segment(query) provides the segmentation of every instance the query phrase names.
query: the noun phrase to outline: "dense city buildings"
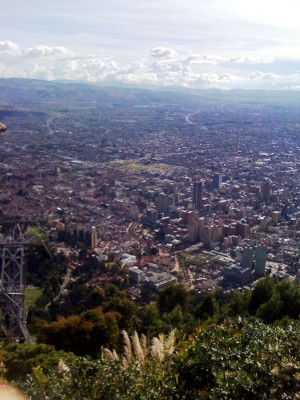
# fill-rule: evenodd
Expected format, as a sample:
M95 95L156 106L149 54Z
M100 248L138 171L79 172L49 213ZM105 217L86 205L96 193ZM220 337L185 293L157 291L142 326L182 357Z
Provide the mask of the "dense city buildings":
M8 131L1 133L2 144L0 151L1 190L0 194L1 220L33 221L47 228L53 239L68 244L82 243L92 248L99 257L107 257L111 254L129 254L137 256L128 267L132 283L138 286L147 284L156 290L182 280L188 287L203 290L221 287L228 289L250 285L266 273L281 278L297 279L299 263L300 207L300 165L299 112L295 104L261 101L257 96L251 101L208 97L128 89L84 87L45 84L44 91L56 89L59 94L52 101L40 98L40 93L33 89L27 98L21 89L13 104L9 90L4 90L0 97L0 117ZM153 273L152 263L158 266Z

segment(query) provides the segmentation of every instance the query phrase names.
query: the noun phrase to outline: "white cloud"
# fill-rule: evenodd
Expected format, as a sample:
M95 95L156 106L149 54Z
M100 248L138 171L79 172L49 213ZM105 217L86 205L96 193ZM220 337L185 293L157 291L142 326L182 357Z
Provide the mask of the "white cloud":
M141 61L137 61L130 63L121 67L117 67L117 64L116 66L119 70L119 75L136 74L143 73L144 69L145 71L146 65Z
M231 74L227 73L222 74L212 73L201 73L200 75L199 73L197 80L198 82L202 82L212 87L226 88L229 87L225 85L227 85L234 81L239 80L241 80L239 78Z
M4 38L11 38L27 47L28 55L35 56L42 49L35 49L35 45L40 43L74 49L75 54L88 53L101 54L111 52L114 58L119 61L122 57L122 63L131 63L149 54L144 53L150 50L150 56L155 59L174 59L180 54L186 54L186 63L192 63L217 65L221 59L246 65L270 63L269 57L284 58L300 58L299 48L300 26L298 19L300 9L299 0L233 0L229 1L219 0L190 0L186 2L179 0L134 0L130 1L118 0L103 1L95 0L79 1L63 0L0 0L1 8L1 33ZM204 58L202 54L214 54L216 59ZM51 50L43 55L53 57ZM187 54L186 49L191 50L191 55Z
M161 47L157 47L153 49L152 49L150 53L151 57L160 58L164 59L165 58L172 58L176 56L177 55L176 51L173 50L168 48Z
M220 58L212 56L204 55L202 56L198 54L190 53L189 54L185 56L182 58L182 62L186 64L198 64L217 65L218 63L218 58L220 61Z
M31 58L48 57L69 57L75 54L71 52L64 47L57 47L45 46L43 45L27 48L26 47L22 48L17 44L13 42L9 41L0 41L0 54L4 56L13 58L16 57L24 58L25 57Z
M252 64L268 64L273 62L275 58L271 57L252 56L240 56L238 57L234 57L230 59L229 60L229 61L238 63L243 64L241 63Z
M96 54L80 52L77 53L63 46L51 46L41 45L30 47L22 47L16 43L9 41L0 41L0 53L1 57L0 70L0 77L13 77L34 78L51 80L62 79L77 80L95 82L111 82L131 84L179 85L194 88L218 88L222 89L243 88L291 88L295 90L300 84L300 74L296 72L299 64L294 60L290 60L290 74L281 72L281 60L272 62L270 57L250 55L236 55L228 58L215 55L200 54L189 51L180 52L160 46L153 49L149 52L150 56L139 59L133 59L129 62L119 60L106 54ZM256 70L259 64L260 69ZM273 68L277 66L277 71Z
M73 53L67 50L66 48L62 47L54 47L46 46L40 45L42 46L36 46L31 48L23 49L23 55L29 57L56 57L63 56L63 57L72 55Z
M255 71L250 75L250 79L259 80L266 80L273 81L279 78L279 76L275 74L271 73L264 73L260 71Z
M15 54L19 53L20 49L18 45L16 43L9 41L0 41L0 54L3 55L8 55Z

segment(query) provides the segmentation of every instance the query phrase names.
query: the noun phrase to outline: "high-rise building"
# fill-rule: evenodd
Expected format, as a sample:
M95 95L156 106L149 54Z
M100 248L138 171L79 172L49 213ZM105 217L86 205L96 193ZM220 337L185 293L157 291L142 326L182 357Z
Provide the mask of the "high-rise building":
M197 182L195 182L193 188L193 203L194 207L196 210L200 210L202 209L203 197L203 182L201 181Z
M188 225L188 239L190 243L193 243L198 242L203 239L204 223L204 218L201 218L197 219L193 219Z
M159 193L155 201L157 209L158 212L167 215L169 210L170 205L172 205L174 200L172 196L168 196L164 193Z
M250 228L248 224L240 222L237 222L236 225L236 231L235 233L243 238L246 238L249 234Z
M213 175L213 187L216 188L220 188L222 184L222 175L221 173L217 173Z
M242 258L242 267L247 268L252 268L253 260L253 249L250 247L245 247L244 250Z
M97 247L97 234L96 227L94 226L92 226L91 231L91 248L93 249Z
M212 242L220 242L222 238L223 232L223 227L220 225L214 224L212 227Z
M248 284L252 279L252 272L251 268L247 268L240 266L236 264L233 264L229 266L225 266L223 272L223 276L224 280L230 282L238 284L243 286L244 285Z
M212 230L213 230L212 226L205 226L203 232L203 240L204 244L210 244L212 241Z
M256 276L264 276L265 274L265 268L267 252L267 247L263 245L258 245L256 251L256 257L255 272Z
M261 195L262 201L269 205L270 202L271 192L271 188L270 183L267 179L262 185L261 190Z
M288 208L286 203L285 202L282 206L281 213L282 219L283 217L286 221L288 218Z
M272 214L272 221L276 226L280 221L281 213L278 211L273 211Z

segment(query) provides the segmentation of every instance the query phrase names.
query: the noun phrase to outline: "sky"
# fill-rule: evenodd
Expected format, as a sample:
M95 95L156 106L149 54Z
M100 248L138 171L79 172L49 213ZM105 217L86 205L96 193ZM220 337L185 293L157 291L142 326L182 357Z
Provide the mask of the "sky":
M161 86L172 85L194 88L243 89L277 89L300 90L300 0L102 0L0 0L0 77L15 77L54 80L86 81L112 84L155 85Z

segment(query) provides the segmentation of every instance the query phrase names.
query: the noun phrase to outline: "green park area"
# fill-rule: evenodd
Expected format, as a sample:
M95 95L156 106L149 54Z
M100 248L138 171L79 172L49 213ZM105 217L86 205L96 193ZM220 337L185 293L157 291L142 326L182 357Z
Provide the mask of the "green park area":
M122 167L130 171L137 172L145 171L155 173L161 173L168 172L173 168L170 165L161 163L152 163L146 164L140 163L136 160L125 160L120 163Z
M41 290L38 288L26 288L25 295L25 303L27 308L34 306L38 298L41 294Z

